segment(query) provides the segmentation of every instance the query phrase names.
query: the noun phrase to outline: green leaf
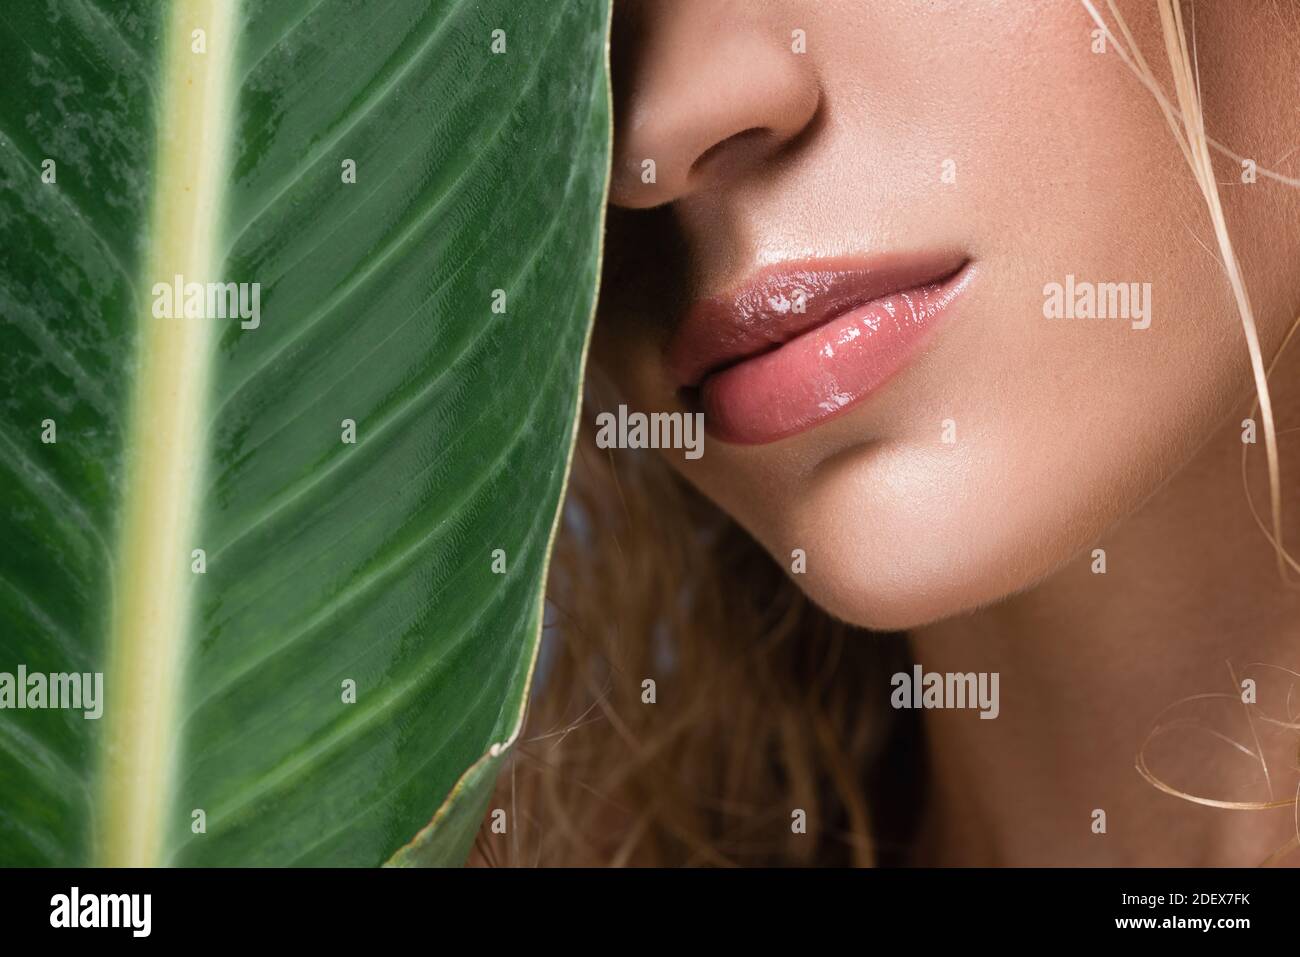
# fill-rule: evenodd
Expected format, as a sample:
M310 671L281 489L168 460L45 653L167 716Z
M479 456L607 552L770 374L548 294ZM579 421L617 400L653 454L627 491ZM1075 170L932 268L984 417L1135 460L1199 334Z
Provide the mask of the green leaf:
M567 470L595 290L609 157L608 0L36 0L0 7L0 249L0 747L0 864L370 865L462 862L480 821L502 752L516 736L535 659L544 575ZM72 708L19 708L18 668L31 674L103 674L102 719ZM215 318L217 298L193 300L208 317L160 317L176 274L186 283L247 283L244 318Z

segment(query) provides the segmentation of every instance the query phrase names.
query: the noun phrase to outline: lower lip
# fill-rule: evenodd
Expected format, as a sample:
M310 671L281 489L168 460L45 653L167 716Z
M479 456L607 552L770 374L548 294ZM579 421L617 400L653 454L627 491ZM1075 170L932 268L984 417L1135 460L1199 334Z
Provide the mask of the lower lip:
M914 356L939 317L968 286L972 270L966 268L943 282L887 296L855 308L769 352L741 362L703 379L699 393L708 431L718 439L737 444L765 444L808 430L844 412L879 389Z

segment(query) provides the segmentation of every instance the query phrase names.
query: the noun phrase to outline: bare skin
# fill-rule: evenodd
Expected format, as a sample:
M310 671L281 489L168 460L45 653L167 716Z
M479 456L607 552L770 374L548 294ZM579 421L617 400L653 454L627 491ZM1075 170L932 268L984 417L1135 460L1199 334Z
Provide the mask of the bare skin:
M1152 772L1179 789L1206 798L1240 802L1295 798L1295 732L1249 722L1239 699L1177 703L1194 694L1239 692L1235 679L1256 678L1262 712L1289 718L1289 676L1248 665L1263 662L1295 668L1300 637L1300 593L1283 585L1271 550L1251 515L1241 477L1241 420L1250 411L1248 402L1190 463L1142 509L1097 542L1107 556L1107 574L1095 575L1089 552L1035 588L982 610L919 629L909 637L918 660L935 671L1000 671L1002 712L996 721L971 721L968 713L936 710L924 712L930 741L931 793L917 863L972 865L1254 866L1290 845L1296 834L1295 808L1252 811L1206 807L1161 792L1136 773L1136 754L1163 710L1174 706L1162 720L1192 719L1197 726L1156 739L1148 749ZM1262 451L1253 450L1250 487L1259 513L1267 517L1268 488ZM1285 385L1279 368L1275 393L1287 422L1300 414L1297 389ZM1259 761L1196 728L1210 728L1264 754L1272 780L1271 792ZM1098 807L1106 812L1106 834L1094 834L1092 814ZM1291 511L1287 540L1300 537L1300 516ZM1283 438L1284 462L1300 450Z
M1161 792L1133 768L1147 733L1162 710L1198 693L1238 694L1240 678L1258 678L1260 714L1289 719L1288 675L1246 667L1259 661L1300 671L1300 596L1280 583L1274 551L1249 511L1241 477L1242 427L1253 393L1246 343L1202 199L1153 99L1113 53L1092 52L1092 19L1075 0L1046 3L885 0L620 0L614 45L617 115L610 252L619 280L605 292L594 355L635 409L689 409L663 360L684 303L731 289L766 266L810 258L955 248L972 261L971 284L889 381L833 417L774 442L710 441L701 460L668 459L788 568L793 548L808 554L798 585L833 614L866 629L905 630L926 670L999 672L1002 713L989 722L968 711L926 711L932 781L916 863L1184 865L1261 863L1297 833L1292 809L1252 812L1206 808ZM1300 176L1294 76L1300 75L1300 3L1241 5L1203 0L1196 5L1198 61L1211 135L1265 168ZM1240 700L1204 700L1170 712L1263 754L1269 767L1200 729L1178 729L1150 747L1151 770L1178 790L1225 801L1287 800L1296 794L1295 731L1248 724ZM1300 309L1300 190L1266 179L1245 185L1237 161L1219 157L1218 177L1267 359L1274 355ZM1044 286L1068 275L1105 282L1151 282L1151 328L1044 318ZM1300 421L1300 346L1283 356L1273 377L1289 541L1300 541L1300 516L1289 481ZM1118 4L1157 75L1168 78L1159 21L1148 3ZM1252 500L1268 521L1262 433L1250 450ZM1094 574L1094 548L1106 549L1106 574ZM805 33L806 53L792 51L793 30ZM1094 810L1106 812L1106 833L1094 833ZM642 177L645 158L657 163L653 183Z

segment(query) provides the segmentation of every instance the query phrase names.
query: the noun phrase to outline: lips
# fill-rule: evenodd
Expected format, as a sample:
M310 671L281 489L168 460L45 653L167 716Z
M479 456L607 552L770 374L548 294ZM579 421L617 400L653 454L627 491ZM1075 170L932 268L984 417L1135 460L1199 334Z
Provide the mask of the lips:
M703 409L707 431L721 440L739 444L764 444L804 431L848 410L881 387L917 353L939 316L967 288L972 274L968 257L952 253L860 259L824 259L770 266L734 292L698 302L688 311L668 345L667 360L670 372L689 399Z

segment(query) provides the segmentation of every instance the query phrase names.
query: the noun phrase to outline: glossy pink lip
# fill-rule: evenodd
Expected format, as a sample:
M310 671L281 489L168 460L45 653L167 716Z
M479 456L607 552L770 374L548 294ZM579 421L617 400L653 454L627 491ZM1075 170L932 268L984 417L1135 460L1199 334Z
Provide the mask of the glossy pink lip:
M942 311L967 287L971 274L968 257L949 253L860 259L818 260L770 266L735 292L699 302L688 311L669 344L667 358L670 371L682 389L697 389L708 432L725 441L741 444L764 444L809 429L844 411L874 392L909 361Z

